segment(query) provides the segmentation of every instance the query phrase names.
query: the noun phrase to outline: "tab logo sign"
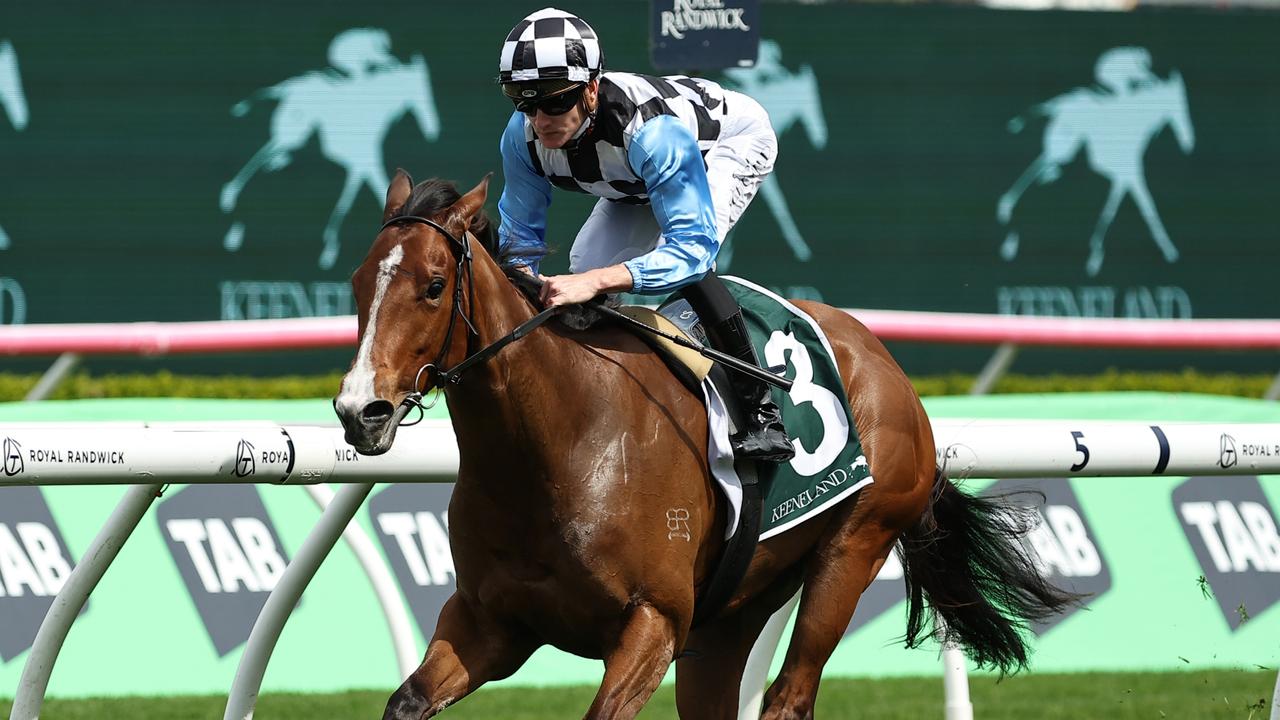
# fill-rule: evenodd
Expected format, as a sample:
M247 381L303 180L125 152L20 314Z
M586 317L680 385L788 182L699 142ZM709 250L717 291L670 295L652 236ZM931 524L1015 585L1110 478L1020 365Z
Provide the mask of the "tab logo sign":
M0 488L0 619L0 661L7 662L30 648L40 624L58 592L69 577L73 564L66 544L39 489L34 487Z
M433 634L440 610L456 588L456 576L448 533L448 507L454 484L407 484L391 485L369 501L370 518L379 540L423 634L429 639Z
M984 496L1025 489L1035 490L1044 494L1045 502L1039 509L1041 521L1025 539L1036 557L1040 569L1050 582L1063 589L1087 595L1086 602L1093 602L1111 589L1112 583L1110 572L1094 532L1068 479L1000 480L984 491ZM1064 612L1041 623L1033 623L1030 628L1038 635L1043 634L1082 608L1069 606ZM1029 503L1034 496L1026 495L1021 498Z
M289 562L256 488L246 485L194 485L174 494L159 505L156 516L167 546L219 656L224 656L247 640L253 624Z
M1247 617L1260 615L1280 600L1280 536L1274 511L1267 499L1257 478L1225 477L1196 477L1188 479L1174 490L1172 497L1175 512L1227 623L1232 630L1239 629Z
M1040 522L1024 540L1034 554L1041 569L1055 585L1076 592L1089 594L1089 600L1096 599L1111 588L1110 572L1079 502L1067 479L1000 480L984 490L983 496L1021 490L1034 490L1045 494L1045 504L1039 508ZM891 554L875 579L864 593L846 633L850 634L905 599L903 569L895 554ZM1031 629L1037 634L1043 634L1079 608L1073 608L1043 623L1033 624ZM1038 498L1028 493L1017 498L1026 504Z

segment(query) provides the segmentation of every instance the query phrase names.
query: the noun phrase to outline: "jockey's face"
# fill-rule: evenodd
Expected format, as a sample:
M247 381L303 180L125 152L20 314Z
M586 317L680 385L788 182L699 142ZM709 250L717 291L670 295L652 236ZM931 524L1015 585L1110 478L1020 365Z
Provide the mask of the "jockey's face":
M598 82L593 80L583 88L581 100L565 113L558 115L550 115L539 109L530 119L535 133L544 146L550 149L560 148L570 141L585 121L589 109L594 109L597 101Z

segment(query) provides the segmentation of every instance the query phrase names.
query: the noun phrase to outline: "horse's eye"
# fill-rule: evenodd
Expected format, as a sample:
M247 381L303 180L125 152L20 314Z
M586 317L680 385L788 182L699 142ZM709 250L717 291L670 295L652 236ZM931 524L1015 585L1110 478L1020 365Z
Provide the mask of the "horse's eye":
M431 280L424 292L424 297L434 300L439 298L443 292L445 285L444 279L438 277Z

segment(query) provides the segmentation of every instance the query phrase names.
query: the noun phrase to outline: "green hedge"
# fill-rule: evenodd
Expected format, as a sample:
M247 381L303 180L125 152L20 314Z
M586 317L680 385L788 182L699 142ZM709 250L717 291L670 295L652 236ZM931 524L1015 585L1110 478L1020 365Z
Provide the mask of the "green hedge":
M333 396L340 384L342 373L306 376L300 375L269 377L177 375L166 370L151 374L91 375L84 373L73 374L62 383L50 399L170 397L241 399L301 399ZM0 401L22 400L40 376L3 373L0 377Z
M330 397L335 394L341 379L341 373L307 376L256 377L175 375L164 371L152 374L104 375L76 374L64 381L51 399L150 397L177 397L254 399L290 399ZM1208 374L1188 369L1177 373L1108 371L1095 375L1005 375L994 389L996 393L1139 391L1185 392L1246 397L1261 397L1273 381L1272 375ZM974 375L956 374L914 377L913 382L922 396L967 394L974 381ZM38 380L38 375L0 373L0 401L20 401Z

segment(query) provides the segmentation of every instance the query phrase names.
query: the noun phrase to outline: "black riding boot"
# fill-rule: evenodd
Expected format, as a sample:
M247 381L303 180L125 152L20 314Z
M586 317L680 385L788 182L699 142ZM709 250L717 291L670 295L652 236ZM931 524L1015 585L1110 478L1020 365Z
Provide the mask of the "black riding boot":
M787 462L794 457L795 451L783 425L779 408L771 399L771 386L763 381L731 369L726 369L745 416L745 426L730 438L736 456L753 460L780 463ZM710 324L706 327L709 339L714 347L745 362L762 367L752 344L740 309L723 321Z

